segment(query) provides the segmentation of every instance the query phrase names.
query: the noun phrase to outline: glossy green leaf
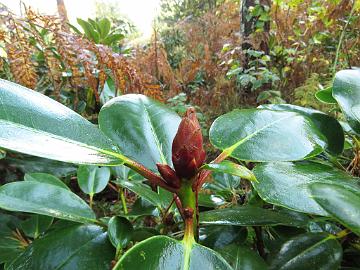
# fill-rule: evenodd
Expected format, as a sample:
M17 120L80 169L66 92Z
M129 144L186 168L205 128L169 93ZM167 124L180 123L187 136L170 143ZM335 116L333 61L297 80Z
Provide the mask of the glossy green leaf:
M106 167L102 167L100 168L96 166L80 166L77 172L77 175L78 183L80 187L83 192L90 195L91 196L104 190L106 187L110 179L110 169Z
M347 189L347 188L336 185L323 183L315 183L310 186L311 193L316 202L320 204L323 209L324 209L341 223L348 228L360 236L360 185L357 191Z
M133 230L133 226L132 225L126 218L122 217L114 216L109 220L108 227L108 235L109 239L113 246L117 249L122 249L126 247L129 243L132 237Z
M248 169L244 166L235 163L227 160L226 160L219 163L214 163L206 164L202 167L205 169L217 172L221 172L241 177L241 178L246 179L252 181L256 181L256 179L253 173Z
M24 251L24 247L20 241L14 237L13 233L20 225L20 220L14 216L9 215L0 213L0 264L10 262L14 259L20 254Z
M233 270L264 270L268 269L268 267L264 260L255 252L250 249L250 248L237 245L233 244L223 248L217 250L228 262L233 268Z
M199 231L199 242L200 244L215 250L219 250L230 244L234 243L239 244L245 242L248 234L246 228L237 226L226 226L217 225L213 226L209 226L201 227Z
M100 101L102 105L104 104L110 100L115 97L116 86L112 78L110 77L108 77L104 84L104 86L101 92L100 97Z
M21 159L17 158L6 158L6 163L10 166L16 168L25 173L47 173L53 175L57 177L64 177L76 174L77 166L73 164L37 157L27 156Z
M110 20L106 18L102 18L102 19L98 21L97 25L99 26L100 37L103 38L104 38L109 34L111 26Z
M155 236L139 243L125 253L114 268L114 270L125 270L129 269L146 270L170 270L168 269L195 270L203 269L212 270L218 269L225 270L230 270L232 269L222 257L212 250L195 243L188 246L181 242L165 236Z
M37 238L48 229L51 225L53 221L53 217L46 216L40 215L32 215L30 218L22 222L21 227L22 231L24 232L26 236L33 238Z
M94 20L90 18L88 18L87 20L88 24L89 22L90 24L93 28L97 30L98 29L97 26L97 22Z
M269 251L271 257L278 252L281 248L283 244L292 238L307 232L305 228L301 228L280 226L273 226L265 229L266 231L267 232L262 234L263 238L264 245L267 251Z
M139 197L132 206L131 211L125 216L127 217L131 217L150 216L159 216L159 209L152 203L145 199L141 197Z
M90 29L94 30L92 25L88 22L79 18L78 17L77 22L81 27L84 31L86 36L91 37L91 31Z
M205 188L207 189L211 189L217 191L227 190L230 191L237 190L235 189L239 188L240 182L241 181L240 177L224 173L214 172L212 175L213 181L212 181L205 183Z
M359 104L360 96L360 70L355 69L353 70L344 70L337 72L334 79L333 88L333 97L335 98L344 114L349 124L356 133L360 134L360 102Z
M150 186L143 183L139 181L115 181L115 182L123 187L128 189L135 193L136 194L152 203L154 205L160 208L165 208L169 205L171 200L169 202L168 198L164 197L165 196L160 196L160 194L151 190Z
M44 237L35 241L27 248L25 252L16 259L8 268L8 270L33 269L81 270L98 269L110 269L112 260L115 254L115 250L107 238L107 233L100 227L93 225L75 225L65 228L59 229L50 233Z
M6 157L6 151L1 149L0 150L0 159L2 159Z
M155 229L151 227L143 227L135 229L134 228L132 239L132 241L136 242L140 242L154 236L159 235L160 235L160 232Z
M79 18L77 18L77 22L83 29L86 37L91 40L95 42L95 43L99 43L100 37L99 33L96 32L93 25L90 23L86 21Z
M24 248L19 240L15 239L12 234L9 234L8 236L4 238L0 237L0 242L1 240L0 247L0 265L3 263L9 263L11 262L22 253L24 252Z
M162 203L162 209L166 209L168 207L172 201L174 197L173 198L173 193L162 188L158 187L157 189L157 193L158 193L161 199ZM169 210L170 212L176 208L176 204L172 204L172 206Z
M247 226L264 226L285 225L290 226L301 227L306 226L308 220L294 217L285 213L261 208L253 206L241 206L237 207L220 209L202 212L200 216L200 224L219 225L224 225Z
M113 45L113 43L115 43L121 40L125 37L123 34L112 34L108 36L102 41L103 44L108 45Z
M344 146L344 142L345 138L343 129L339 122L334 118L320 111L315 110L298 106L287 104L283 104L279 105L262 105L261 107L273 110L280 111L289 111L296 112L310 118L323 135L327 138L327 144L326 149L331 153L337 155L342 153Z
M340 120L339 122L341 125L343 129L346 134L350 134L355 135L354 131L353 130L348 123L349 122L343 121Z
M21 222L21 220L15 216L14 215L6 214L2 212L0 212L0 234L5 233L11 232L11 231L20 226Z
M326 145L326 139L320 132L312 121L300 114L294 112L276 111L264 109L247 109L243 110L236 110L221 116L215 120L210 129L209 137L212 145L222 150L227 154L240 160L263 162L266 161L288 161L299 160L311 157L321 153Z
M111 174L121 181L122 180L143 180L144 178L144 177L140 175L133 170L123 165L118 165L120 166L114 166L110 167L111 171Z
M75 26L70 23L67 23L68 26L77 34L82 35L81 31Z
M310 221L308 225L308 231L311 232L324 232L332 234L337 234L342 231L342 229L335 221L331 220L319 220L313 219L315 220Z
M13 234L9 233L9 234L0 235L0 265L3 263L7 263L12 261L24 251L24 248L22 244L19 240L15 238Z
M225 204L226 202L226 201L222 196L214 194L199 193L198 196L198 202L199 206L214 208Z
M307 213L327 216L329 215L312 197L310 192L309 185L313 183L327 183L345 187L358 193L358 187L359 179L348 175L347 173L326 165L312 162L295 163L279 162L277 163L258 164L253 171L259 182L253 182L254 187L262 199L267 202L278 205L297 211Z
M11 150L33 155L66 162L84 164L121 164L124 159L123 156L117 153L117 149L105 135L96 127L78 114L61 104L39 93L16 84L5 80L0 80L0 99L1 103L0 110L0 147Z
M334 236L323 233L307 233L298 236L284 243L279 252L272 259L270 269L275 270L298 270L309 269L336 270L339 268L342 257L342 250L341 246L335 238Z
M238 176L233 175L225 173L217 172L213 172L211 177L210 180L205 183L203 188L207 190L209 190L215 195L220 196L226 201L231 201L237 193L241 193L241 185L240 187L241 178Z
M0 187L0 208L1 208L11 211L16 211L39 214L82 223L93 222L95 221L95 215L86 203L76 195L70 191L50 184L40 183L33 181L24 181L22 182L15 182L4 185Z
M351 141L349 138L345 138L344 149L345 150L353 149L352 139Z
M63 182L58 178L50 174L42 173L27 173L26 175L25 173L24 180L27 181L33 181L41 183L51 184L65 189L69 189L65 183Z
M128 94L113 99L106 103L101 110L99 116L99 125L101 129L107 136L113 140L125 155L134 159L149 168L157 171L155 163L166 163L171 165L171 152L172 142L177 130L181 119L177 114L162 104L142 95L132 94Z
M328 88L321 90L320 90L315 93L315 97L320 101L326 104L337 104L337 102L332 95L332 87L328 87Z

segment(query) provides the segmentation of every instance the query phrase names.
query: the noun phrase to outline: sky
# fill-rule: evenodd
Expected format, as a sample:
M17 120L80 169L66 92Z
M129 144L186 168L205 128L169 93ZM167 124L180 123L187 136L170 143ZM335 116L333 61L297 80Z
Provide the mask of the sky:
M152 30L152 21L159 10L159 4L160 0L117 0L121 11L132 21L143 34L144 38L150 37ZM64 0L70 22L75 23L78 17L85 19L94 17L95 9L95 0ZM57 9L56 4L56 0L22 0L22 2L33 7L34 9L47 14L56 14ZM19 14L20 10L20 0L0 0L0 3L4 4L14 12Z

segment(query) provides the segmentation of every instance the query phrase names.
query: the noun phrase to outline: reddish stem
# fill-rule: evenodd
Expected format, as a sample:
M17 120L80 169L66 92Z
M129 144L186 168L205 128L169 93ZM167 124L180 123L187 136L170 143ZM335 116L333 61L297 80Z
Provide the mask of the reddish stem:
M118 188L113 185L109 182L108 185L110 188L117 192L118 192Z
M175 201L175 196L174 196L171 202L164 212L162 220L162 222L163 224L165 220L171 207Z
M143 165L131 160L130 160L126 162L125 165L134 170L144 177L148 180L153 184L161 187L171 192L175 193L179 190L170 186L159 176L144 166Z
M174 196L175 202L178 209L182 218L183 218L184 221L185 219L184 213L183 211L183 207L180 199L176 194L172 195Z
M211 175L212 171L206 170L202 170L199 174L197 181L195 181L193 187L193 191L199 190L206 181L209 176ZM212 161L209 163L219 163L221 162L228 157L228 154L226 152L222 152L221 154Z

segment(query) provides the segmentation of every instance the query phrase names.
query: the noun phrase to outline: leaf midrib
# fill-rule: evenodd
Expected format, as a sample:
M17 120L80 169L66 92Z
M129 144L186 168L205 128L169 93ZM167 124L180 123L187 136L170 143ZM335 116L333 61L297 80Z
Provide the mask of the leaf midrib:
M99 239L97 238L104 236L102 235L107 234L103 232L103 233L100 234L95 236L95 237L90 239L90 240L86 242L77 249L70 255L68 257L63 263L53 270L61 270L61 269L64 265L70 261L70 259L74 257L79 251L93 241Z
M313 245L312 245L301 252L297 254L292 258L285 263L280 269L282 269L297 258L301 256L311 250L315 248L325 242L329 240L333 239L333 236L329 236L325 238Z
M189 270L190 268L190 262L191 252L193 248L193 242L187 243L184 241L182 241L183 246L184 250L184 256L183 258L184 262L183 266L183 270Z
M154 129L153 123L149 112L143 100L141 99L140 98L140 102L144 109L145 115L145 116L147 120L146 122L149 123L150 129L155 141L156 147L158 150L158 154L159 152L160 159L163 164L167 164L167 162L164 153L162 152L162 148L157 134Z
M224 149L223 152L224 152L228 155L231 155L234 150L242 144L244 143L255 136L259 133L268 128L269 128L275 124L282 121L287 119L293 117L293 115L288 115L284 117L282 117L266 125L252 133L248 135L236 143L231 146Z

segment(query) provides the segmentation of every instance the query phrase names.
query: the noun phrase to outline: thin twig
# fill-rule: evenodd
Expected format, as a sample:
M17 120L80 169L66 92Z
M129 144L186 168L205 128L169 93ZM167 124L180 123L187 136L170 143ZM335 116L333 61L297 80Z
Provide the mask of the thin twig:
M265 249L262 234L262 228L257 226L254 226L253 228L255 232L256 238L256 246L260 256L265 259L266 257Z
M349 23L354 11L355 11L355 0L353 0L352 8L349 15L345 25L341 33L339 40L338 46L337 46L335 58L333 68L333 75L335 75L336 71L336 69L340 52L340 51L345 34L347 28L349 24Z
M171 202L167 208L165 209L162 220L162 222L163 224L167 216L170 209L174 203L175 201L175 196L174 196Z

